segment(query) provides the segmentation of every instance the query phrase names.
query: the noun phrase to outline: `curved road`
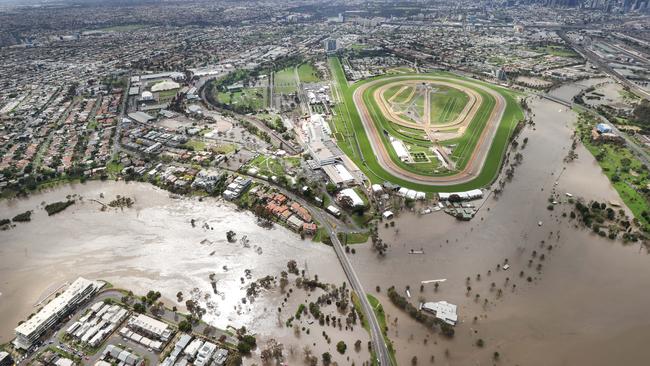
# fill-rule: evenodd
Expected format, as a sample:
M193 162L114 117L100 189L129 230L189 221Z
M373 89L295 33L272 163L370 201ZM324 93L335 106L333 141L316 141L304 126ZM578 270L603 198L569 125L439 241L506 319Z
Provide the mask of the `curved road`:
M363 94L366 89L380 82L385 82L386 79L375 80L362 85L354 91L353 98L356 107L374 153L381 167L390 174L394 176L410 182L422 184L433 184L443 186L455 185L471 181L479 174L484 164L504 113L506 105L505 99L500 93L483 85L446 77L430 77L423 76L419 78L447 81L468 85L478 88L492 96L495 100L495 105L490 114L469 160L463 170L452 175L437 177L422 175L409 171L395 163L391 158L381 138L381 133L372 119L367 107L363 101ZM398 76L391 79L413 79L413 76L400 77Z

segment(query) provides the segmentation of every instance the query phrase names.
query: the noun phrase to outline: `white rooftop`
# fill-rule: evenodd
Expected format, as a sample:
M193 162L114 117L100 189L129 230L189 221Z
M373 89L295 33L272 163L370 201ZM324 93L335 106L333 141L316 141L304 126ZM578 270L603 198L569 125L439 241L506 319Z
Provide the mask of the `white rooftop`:
M15 332L27 335L38 329L40 325L48 321L53 316L61 312L74 300L90 286L98 286L97 282L80 277L79 277L61 294L46 305L37 313L29 319L17 327L15 328Z
M438 302L429 302L422 304L422 309L430 312L434 313L437 318L443 321L448 324L452 325L456 324L458 319L457 312L457 306L453 304L449 303L445 301L440 301Z

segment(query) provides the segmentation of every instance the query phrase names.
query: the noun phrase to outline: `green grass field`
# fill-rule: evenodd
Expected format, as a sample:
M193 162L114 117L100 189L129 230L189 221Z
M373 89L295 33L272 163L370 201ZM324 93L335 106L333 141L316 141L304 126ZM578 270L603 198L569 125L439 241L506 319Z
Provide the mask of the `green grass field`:
M242 91L230 93L231 92L219 92L217 96L218 100L222 103L232 105L248 106L255 110L260 110L264 109L268 106L267 93L266 88L244 88Z
M612 184L625 204L632 212L635 218L639 220L641 226L650 232L650 220L643 216L643 212L650 212L650 200L641 191L650 184L650 174L647 168L627 147L608 144L595 144L591 141L590 132L592 128L597 122L590 116L586 114L581 114L578 123L578 129L581 134L583 144L591 153L595 157L604 173L609 179Z
M413 183L393 176L381 167L373 151L353 101L354 90L364 83L374 79L369 79L349 86L338 58L332 56L329 60L330 67L336 80L333 92L335 96L340 102L334 108L334 117L331 124L339 146L357 165L373 183L380 183L384 181L389 181L405 187L426 192L431 192L474 189L490 184L496 176L506 149L508 140L517 122L523 119L523 114L516 100L516 94L506 89L474 80L470 80L496 90L502 94L506 100L507 104L502 121L499 126L493 144L490 148L489 157L480 174L473 180L467 183L444 187ZM381 124L385 119L377 118L376 122L391 134L395 129L394 124ZM476 122L470 123L470 129L478 130L480 126L481 113L477 113ZM469 133L466 141L457 141L468 146L476 142L478 136L472 137ZM422 141L404 139L405 142L425 147ZM363 97L371 113L373 109L366 92ZM487 110L488 115L492 107L488 103L484 103L483 110ZM438 73L433 75L452 76L463 79L450 73ZM396 163L401 163L396 157L393 150L389 149ZM388 139L382 134L384 141ZM418 74L413 77L422 77Z
M274 73L274 93L280 93L287 94L295 92L297 89L297 82L294 67L288 67L279 71Z
M534 50L536 51L548 54L553 56L568 57L578 57L578 54L572 50L562 46L552 45L551 45L544 47L540 47Z
M430 93L430 106L431 110L430 119L431 124L439 124L448 123L458 117L469 100L469 98L465 93L458 89L437 85L435 87L436 91Z
M308 63L303 63L298 68L298 72L299 78L302 83L315 83L321 81L319 77L316 68L312 64Z

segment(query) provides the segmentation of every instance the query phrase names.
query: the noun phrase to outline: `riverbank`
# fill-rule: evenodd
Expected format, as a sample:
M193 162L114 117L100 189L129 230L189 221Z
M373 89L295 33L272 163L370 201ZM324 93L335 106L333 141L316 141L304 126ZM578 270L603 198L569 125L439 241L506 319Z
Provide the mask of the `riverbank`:
M23 198L0 202L0 210L8 217L27 210L34 210L31 221L0 233L0 344L11 340L15 325L37 309L34 305L60 285L79 276L104 279L119 287L133 289L138 295L151 290L160 291L166 304L184 307L175 297L179 291L202 302L208 311L203 319L220 328L243 325L261 335L261 341L270 336L285 344L301 349L302 345L317 342L320 332L313 331L311 336L295 337L292 328L279 327L275 309L282 302L283 294L265 291L255 302L242 303L246 290L240 279L250 270L251 281L286 269L287 260L293 259L312 276L317 274L322 282L341 284L345 278L330 247L304 240L281 226L265 229L258 226L256 217L251 212L238 210L233 204L209 197L201 199L189 197L172 198L168 192L145 183L91 181L84 184L64 185ZM100 199L100 193L109 201L118 195L135 199L132 208L101 210L101 205L90 199ZM84 198L58 214L48 217L41 203L60 201L75 194ZM368 338L360 326L357 331L339 337ZM287 308L292 311L304 300L302 296L295 296ZM225 235L229 229L237 233L236 243L228 243ZM313 350L319 354L330 348L326 342L320 342ZM210 276L213 272L218 294L213 293ZM355 358L361 361L369 358L360 352ZM243 245L240 238L248 237L248 245Z
M627 245L598 236L568 217L572 208L564 194L568 192L585 200L622 201L590 153L580 143L576 150L578 158L572 162L563 161L569 151L576 115L564 107L552 102L535 98L530 102L535 124L524 129L518 139L523 159L498 199L489 198L474 219L468 223L459 222L441 212L423 215L403 211L399 213L394 227L380 227L380 236L391 245L385 257L380 257L368 246L357 246L357 255L352 257L353 266L365 269L359 274L365 287L383 303L389 326L388 335L395 344L399 364L408 364L415 354L423 362L432 357L449 365L485 364L494 362L494 352L498 352L500 365L619 364L644 364L650 362L650 352L643 346L641 335L650 331L650 322L644 314L650 303L650 296L638 290L650 286L650 266L646 249L639 243ZM458 305L459 321L454 338L450 339L428 330L390 303L385 290L392 285L404 295L406 286L410 286L411 302L444 300ZM549 196L553 190L564 197L552 211L547 209ZM428 283L420 293L420 282L444 278L437 291ZM510 267L507 271L496 268L507 260ZM411 254L410 249L423 250L424 254ZM525 148L521 149L523 138L529 138ZM380 293L373 290L380 285Z

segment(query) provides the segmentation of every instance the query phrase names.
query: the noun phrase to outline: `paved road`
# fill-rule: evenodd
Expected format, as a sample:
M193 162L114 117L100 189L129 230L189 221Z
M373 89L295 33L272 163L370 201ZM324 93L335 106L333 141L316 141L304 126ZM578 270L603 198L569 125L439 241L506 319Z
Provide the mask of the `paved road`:
M120 145L122 125L122 121L127 113L129 94L131 74L127 74L127 84L123 91L122 102L121 110L118 117L114 139L113 144L112 150L112 154L116 154L120 149Z
M414 183L447 186L469 182L479 175L487 159L489 151L503 116L506 105L505 98L499 93L494 90L483 85L466 81L460 81L460 83L468 84L480 89L489 94L495 99L495 104L479 137L471 156L464 169L452 175L440 177L427 176L411 172L396 164L390 156L381 136L382 132L377 127L363 101L363 90L384 79L370 82L355 90L353 97L354 102L367 135L373 152L382 168L395 177ZM459 82L458 80L444 77L427 77L433 80L452 81ZM412 77L394 77L394 79L413 78Z

